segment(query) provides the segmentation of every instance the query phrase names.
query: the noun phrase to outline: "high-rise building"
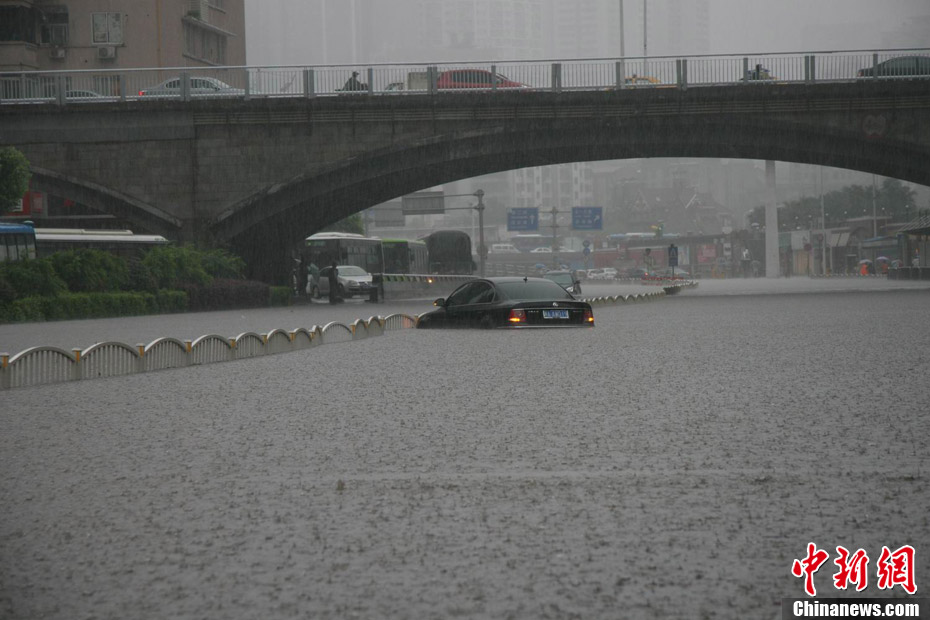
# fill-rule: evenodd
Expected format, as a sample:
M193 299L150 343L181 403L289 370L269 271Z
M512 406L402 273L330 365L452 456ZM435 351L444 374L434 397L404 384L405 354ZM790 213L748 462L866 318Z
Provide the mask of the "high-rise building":
M0 6L0 70L12 71L33 70L84 70L125 68L244 65L246 60L244 0L110 0L104 3L94 0L3 0Z

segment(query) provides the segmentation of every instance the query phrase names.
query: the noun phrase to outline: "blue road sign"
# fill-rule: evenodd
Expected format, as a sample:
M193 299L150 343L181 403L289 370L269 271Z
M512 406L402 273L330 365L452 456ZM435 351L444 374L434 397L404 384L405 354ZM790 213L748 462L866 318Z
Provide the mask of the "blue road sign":
M601 230L603 226L602 207L572 207L572 228L578 230Z
M670 267L674 267L678 266L678 261L679 259L678 248L673 244L668 247L668 264Z
M538 208L513 208L508 211L507 231L534 231L538 230L539 223Z

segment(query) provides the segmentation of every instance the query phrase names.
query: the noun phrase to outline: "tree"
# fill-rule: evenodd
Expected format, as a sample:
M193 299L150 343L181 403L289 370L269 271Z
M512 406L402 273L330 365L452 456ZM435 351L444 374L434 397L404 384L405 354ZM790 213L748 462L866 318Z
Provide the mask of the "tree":
M870 217L873 213L872 186L850 185L837 190L825 193L823 198L826 226L838 226L848 219L859 217ZM915 192L896 179L885 178L875 189L874 210L877 217L888 216L893 221L904 221L908 215L908 211L915 203ZM819 196L806 196L796 200L788 201L778 208L779 229L784 230L805 229L811 226L819 226L821 209ZM750 215L750 223L765 226L764 206L756 206Z
M0 152L0 215L4 214L20 203L29 186L30 174L28 161L22 153L13 147L1 147Z
M362 220L362 216L360 213L356 213L324 229L325 232L340 232L347 233L364 234L364 225Z

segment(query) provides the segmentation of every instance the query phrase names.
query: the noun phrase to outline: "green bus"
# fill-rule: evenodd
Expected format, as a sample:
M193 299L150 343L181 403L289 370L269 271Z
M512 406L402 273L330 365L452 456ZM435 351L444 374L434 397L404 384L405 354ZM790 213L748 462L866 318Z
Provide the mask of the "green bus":
M383 256L386 273L395 274L429 274L429 261L426 243L422 241L401 239L382 239Z

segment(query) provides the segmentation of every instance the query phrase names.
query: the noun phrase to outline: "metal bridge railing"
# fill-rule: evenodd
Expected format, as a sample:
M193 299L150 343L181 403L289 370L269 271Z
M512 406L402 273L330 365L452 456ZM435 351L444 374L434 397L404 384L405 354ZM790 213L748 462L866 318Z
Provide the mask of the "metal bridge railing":
M222 98L257 98L342 96L400 96L484 91L493 92L603 90L651 88L680 88L734 84L748 85L896 79L930 79L930 48L885 50L826 51L778 54L669 56L559 60L447 63L295 66L190 67L97 70L4 72L0 77L0 104L87 104L116 101L183 100ZM881 63L894 59L913 60L914 69Z

